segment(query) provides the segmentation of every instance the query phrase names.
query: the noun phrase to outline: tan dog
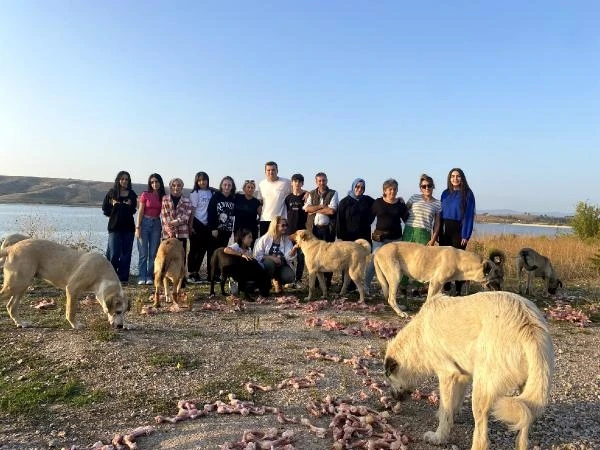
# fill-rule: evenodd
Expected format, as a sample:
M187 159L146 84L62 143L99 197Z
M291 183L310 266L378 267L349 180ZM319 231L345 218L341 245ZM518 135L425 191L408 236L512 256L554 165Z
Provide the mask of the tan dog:
M547 325L541 313L533 303L517 294L505 292L481 292L473 295L462 297L450 297L439 294L428 300L410 322L388 344L384 364L386 373L395 395L400 398L414 389L423 380L434 375L439 379L440 400L438 413L439 425L435 432L429 431L424 434L424 440L435 445L446 443L453 424L454 415L463 403L467 386L472 382L472 408L475 425L471 449L488 450L488 416L490 412L514 431L519 431L516 444L518 450L527 450L529 428L536 417L541 415L548 402L554 366L554 352ZM507 396L508 391L520 389L518 396Z
M350 278L355 282L360 297L359 301L364 302L364 281L366 265L371 255L371 247L368 241L361 239L354 241L338 241L331 243L317 239L309 230L300 230L294 233L293 239L301 249L305 257L305 263L309 276L309 289L306 301L314 298L315 279L318 279L324 297L327 297L327 288L324 277L322 272L333 272L340 271L344 273L343 285L340 294L346 294Z
M523 268L527 273L527 283L525 293L527 295L531 295L531 287L534 278L543 278L547 292L552 295L555 295L558 287L562 288L563 284L557 275L549 259L530 248L524 248L519 251L516 260L516 268L517 272L519 293L521 293L522 273Z
M117 328L122 328L124 323L124 314L129 308L129 303L123 292L120 282L110 262L102 254L81 252L47 240L26 239L16 243L0 251L0 257L6 258L4 266L4 285L0 293L0 299L8 300L7 307L8 314L18 327L26 327L30 324L21 321L18 315L18 308L21 298L34 277L38 276L58 288L66 290L66 318L72 327L77 329L82 327L81 323L75 321L77 307L76 302L79 296L86 292L93 291L111 325Z
M154 283L155 287L154 302L155 308L160 306L159 291L161 284L164 288L166 302L173 301L178 304L180 289L186 273L184 248L182 242L175 238L170 238L162 241L158 249L155 261L154 272ZM169 280L173 285L173 291L171 295L169 293Z
M389 304L400 317L408 317L397 304L396 297L399 284L403 275L420 282L429 282L428 299L442 290L444 284L449 281L460 280L470 280L483 283L492 290L498 290L502 284L503 270L490 260L484 260L477 254L447 246L426 246L421 244L408 242L392 242L381 247L374 255L374 264L378 280L382 288L384 297L387 297Z

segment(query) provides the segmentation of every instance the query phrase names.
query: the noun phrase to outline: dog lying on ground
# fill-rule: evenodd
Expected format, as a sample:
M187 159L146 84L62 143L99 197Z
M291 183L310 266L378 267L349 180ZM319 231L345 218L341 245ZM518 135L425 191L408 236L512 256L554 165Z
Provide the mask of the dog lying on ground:
M30 324L19 319L18 308L21 298L34 277L38 276L58 288L66 290L66 319L73 328L82 328L82 324L75 321L78 297L85 292L93 291L105 314L107 314L109 323L116 328L122 328L124 323L124 314L129 308L129 301L125 296L118 278L110 262L102 254L81 252L47 240L26 239L0 250L0 258L5 258L4 270L4 284L0 294L0 300L8 300L7 307L8 314L18 327L26 327Z
M409 242L391 242L382 247L374 254L374 264L378 280L382 288L384 297L387 297L389 304L400 317L408 317L397 304L396 297L399 284L403 275L420 282L429 282L427 299L440 292L445 282L457 280L470 280L482 283L492 290L499 290L503 282L504 269L489 259L485 260L474 253L447 246L426 246L421 244Z
M261 296L269 296L271 281L267 273L256 260L247 260L235 255L226 254L223 247L214 250L211 258L210 291L211 296L215 294L214 287L216 276L220 275L220 286L222 295L226 295L224 286L227 278L231 278L237 282L240 290L248 299L252 299L253 289L257 287Z
M533 303L517 294L505 292L481 292L473 295L462 297L450 297L439 294L428 300L408 324L388 344L384 363L386 375L396 398L411 392L421 380L436 374L439 380L440 402L438 413L439 425L435 432L429 431L424 434L424 440L435 445L446 444L453 423L454 415L462 404L468 384L472 382L472 407L475 425L471 449L488 449L488 416L490 412L512 430L518 432L516 449L527 450L529 428L536 417L542 414L548 402L554 366L553 348L547 325L541 313ZM521 394L511 397L506 395L509 391L519 388Z
M530 248L522 248L519 252L516 259L516 266L518 281L519 293L521 293L522 273L523 268L527 273L527 283L525 293L527 295L531 295L531 286L534 278L543 278L547 292L552 295L556 294L557 288L563 286L562 282L558 278L554 269L549 259Z
M185 256L183 244L176 238L170 238L162 241L159 246L155 260L154 271L154 281L155 289L153 307L160 307L160 300L159 293L161 284L164 288L165 300L168 302L172 301L178 303L181 286L185 277L186 272L185 265ZM171 281L173 288L172 293L169 295L169 281Z
M355 241L336 241L331 243L317 239L309 230L298 230L291 237L301 249L305 257L305 266L309 275L309 290L306 300L314 299L315 282L317 277L324 297L327 297L327 288L324 277L323 272L333 272L342 271L344 275L342 288L340 292L343 296L347 291L350 279L355 283L360 296L359 301L364 303L365 290L364 285L365 269L371 255L371 244L363 238Z

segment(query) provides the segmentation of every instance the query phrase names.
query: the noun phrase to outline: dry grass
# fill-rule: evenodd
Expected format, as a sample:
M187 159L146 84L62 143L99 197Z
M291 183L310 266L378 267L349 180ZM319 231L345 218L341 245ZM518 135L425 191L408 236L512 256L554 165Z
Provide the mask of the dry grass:
M516 284L517 277L515 266L515 261L517 254L521 248L528 247L532 248L550 259L561 280L572 285L582 283L588 286L597 286L600 279L600 268L592 263L592 259L600 250L600 242L595 241L585 242L573 236L545 237L537 237L513 235L498 235L470 241L468 249L484 256L494 249L502 250L506 255L506 280L509 285Z

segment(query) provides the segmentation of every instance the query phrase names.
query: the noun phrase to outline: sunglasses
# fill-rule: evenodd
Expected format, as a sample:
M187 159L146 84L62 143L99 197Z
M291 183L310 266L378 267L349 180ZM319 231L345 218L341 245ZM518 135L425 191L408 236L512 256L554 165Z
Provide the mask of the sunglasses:
M286 223L280 223L279 225L282 227L288 227L288 224Z
M430 184L424 184L420 186L422 190L423 189L431 189L434 187Z
M255 183L255 180L248 179L250 180L245 180L244 184L245 183Z

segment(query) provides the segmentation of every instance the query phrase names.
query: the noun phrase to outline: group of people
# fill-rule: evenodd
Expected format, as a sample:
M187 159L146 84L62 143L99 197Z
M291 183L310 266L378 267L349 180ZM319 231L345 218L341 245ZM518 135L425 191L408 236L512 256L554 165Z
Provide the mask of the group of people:
M327 241L365 239L371 243L374 252L387 243L402 240L431 245L439 244L465 249L472 233L475 215L475 197L461 168L450 169L446 187L439 200L433 196L434 180L425 173L419 177L419 192L410 196L406 202L398 194L398 182L392 178L383 182L382 197L375 199L365 194L366 182L361 178L355 178L346 196L339 200L338 192L328 187L327 175L321 171L315 175L316 189L305 191L303 174L295 174L289 179L279 177L277 163L270 161L265 164L265 179L256 184L254 180L245 180L239 193L232 177L224 177L217 188L210 187L208 173L200 171L195 175L193 188L188 198L183 195L184 182L179 178L170 179L167 194L162 177L156 173L149 175L147 189L138 197L131 187L131 178L128 172L120 171L103 202L102 210L108 218L108 245L106 254L122 282L128 282L133 243L136 238L139 253L138 284L153 284L154 261L161 239L176 238L182 241L187 255L187 283L201 283L200 269L206 256L208 277L211 273L211 255L218 247L226 247L225 252L248 263L259 264L272 279L275 292L281 292L284 286L300 287L304 269L304 260L301 250L287 237L300 229L309 229L317 238ZM366 272L366 289L370 286L375 272L372 263ZM462 282L456 282L456 292L460 295ZM330 285L332 274L325 274L326 281ZM233 234L233 244L228 245Z

